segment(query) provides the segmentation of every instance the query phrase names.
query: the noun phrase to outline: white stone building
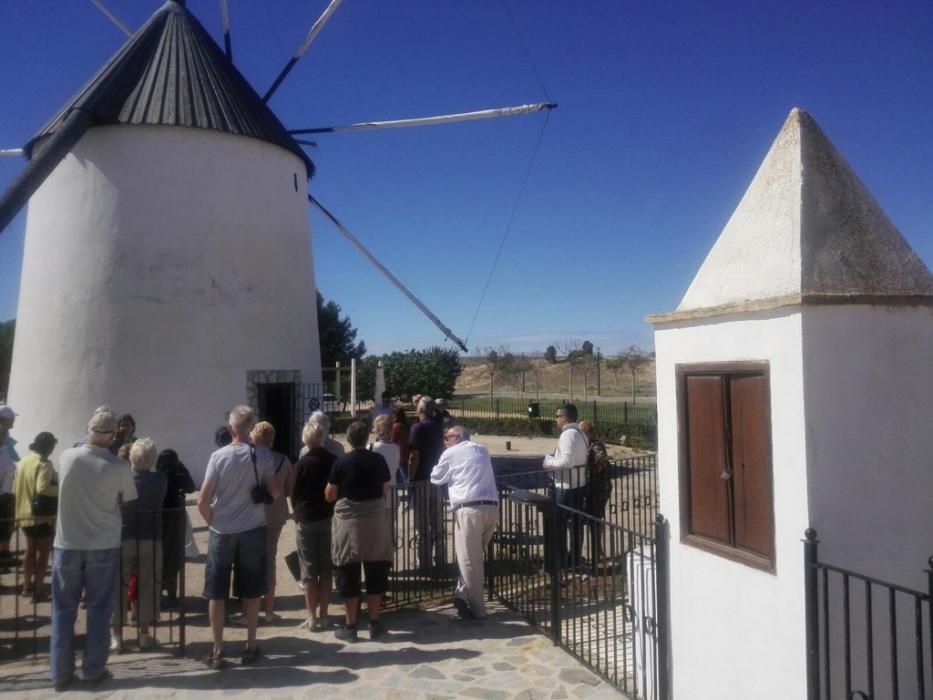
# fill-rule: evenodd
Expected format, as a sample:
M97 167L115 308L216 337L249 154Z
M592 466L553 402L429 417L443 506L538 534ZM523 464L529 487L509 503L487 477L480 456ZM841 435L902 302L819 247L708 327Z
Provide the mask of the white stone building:
M806 698L803 532L815 527L821 540L821 560L923 591L925 561L932 552L933 436L933 277L807 112L792 110L751 184L675 311L648 317L656 328L661 510L671 523L671 620L673 697L697 700Z

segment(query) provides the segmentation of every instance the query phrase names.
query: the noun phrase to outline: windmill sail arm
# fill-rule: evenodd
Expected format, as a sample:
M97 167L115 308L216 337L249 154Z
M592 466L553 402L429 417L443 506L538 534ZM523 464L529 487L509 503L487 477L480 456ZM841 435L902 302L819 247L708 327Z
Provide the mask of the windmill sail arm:
M106 16L112 23L129 37L133 34L131 30L105 6L102 0L90 0L96 6L100 12Z
M91 124L91 119L87 113L81 110L73 110L59 128L43 144L35 146L33 156L27 166L0 197L0 234L2 232L84 133Z
M276 78L273 83L262 98L264 102L268 102L290 71L307 50L312 42L342 2L342 0L331 0L328 6L312 26L302 43Z
M344 126L289 130L292 135L302 134L339 133L391 128L400 128L436 125L467 121L524 115L556 108L558 104L549 102L522 105L511 107L499 108L444 115L395 120L363 122Z
M353 234L344 226L324 207L312 195L308 195L309 202L323 213L364 257L375 267L400 291L450 340L464 351L468 352L466 344L445 325L399 280L367 250Z
M225 52L228 59L232 62L233 58L232 53L232 47L230 31L229 13L227 0L219 0L222 22Z

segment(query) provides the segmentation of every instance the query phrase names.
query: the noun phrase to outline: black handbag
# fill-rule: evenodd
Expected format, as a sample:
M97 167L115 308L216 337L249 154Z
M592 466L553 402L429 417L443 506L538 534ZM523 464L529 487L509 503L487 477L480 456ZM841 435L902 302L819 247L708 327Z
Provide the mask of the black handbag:
M31 501L31 507L33 516L38 517L55 517L57 514L57 506L58 500L57 496L51 496L43 495L38 493L38 480L39 472L37 467L36 476L36 492Z

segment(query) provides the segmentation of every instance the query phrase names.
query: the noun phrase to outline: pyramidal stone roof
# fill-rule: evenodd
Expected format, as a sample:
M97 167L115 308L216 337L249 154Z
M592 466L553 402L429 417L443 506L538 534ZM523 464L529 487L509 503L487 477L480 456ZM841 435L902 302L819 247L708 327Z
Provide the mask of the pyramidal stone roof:
M81 110L89 116L92 124L166 125L208 129L259 139L282 147L296 154L306 165L309 179L314 173L314 165L291 135L198 21L187 9L183 1L168 0L25 146L29 158L36 142L58 130L72 111Z
M933 303L933 276L809 114L796 108L789 115L738 206L715 243L675 312L649 318L654 322L800 303Z

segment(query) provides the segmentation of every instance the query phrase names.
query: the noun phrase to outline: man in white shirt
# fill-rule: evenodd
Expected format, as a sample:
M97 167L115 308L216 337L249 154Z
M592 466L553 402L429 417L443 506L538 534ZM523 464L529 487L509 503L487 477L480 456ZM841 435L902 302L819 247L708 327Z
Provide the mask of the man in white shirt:
M279 483L274 477L276 464L270 450L250 444L249 437L255 421L252 409L247 406L237 406L230 412L228 429L233 439L230 444L217 450L211 455L197 502L199 512L209 527L209 539L203 595L209 602L208 612L212 630L213 648L204 660L211 669L218 670L224 667L223 636L225 617L225 601L229 592L232 567L236 565L242 606L247 625L247 645L240 660L245 665L259 660L260 652L256 642L256 630L260 599L267 591L265 528L265 504L282 495ZM264 493L257 490L261 485L266 489Z
M496 528L498 520L498 490L488 450L484 446L471 441L465 428L456 425L448 428L444 436L445 449L430 474L432 485L448 485L450 504L454 514L454 547L460 576L455 590L454 605L462 618L486 618L483 587L484 579L484 554Z
M137 493L129 464L109 451L118 422L117 416L110 412L98 412L90 419L87 444L63 451L60 459L59 478L59 499L52 572L52 595L51 674L56 690L65 690L74 678L74 627L82 590L87 608L86 636L82 666L84 679L96 684L110 677L106 667L109 651L109 629L114 602L114 594L120 562L122 519L120 504L137 499Z
M545 470L551 470L554 481L556 504L577 511L583 511L584 499L587 485L586 468L588 445L586 438L577 425L577 408L572 404L566 404L558 408L554 419L562 430L554 454L544 457L543 466ZM563 568L572 568L578 565L582 550L583 518L573 514L564 509L558 509L563 555ZM570 548L566 550L566 531L569 525L570 532Z

